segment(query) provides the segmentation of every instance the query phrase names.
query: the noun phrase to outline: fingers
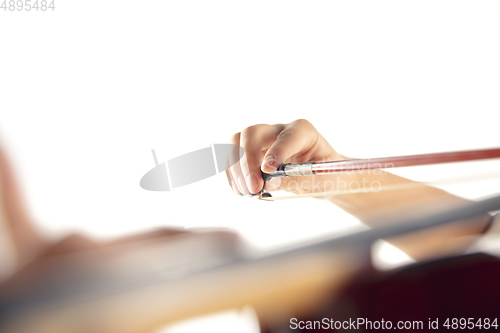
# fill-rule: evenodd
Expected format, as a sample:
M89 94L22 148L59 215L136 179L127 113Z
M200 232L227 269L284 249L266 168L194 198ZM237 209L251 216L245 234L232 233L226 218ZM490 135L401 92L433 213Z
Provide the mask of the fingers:
M231 167L229 169L230 178L233 182L232 186L234 191L238 194L248 194L250 193L246 185L243 174L241 168L241 160L239 155L239 151L233 150L229 157ZM231 138L230 143L236 147L240 147L240 137L241 133L237 133Z
M238 194L256 194L263 188L264 184L261 174L261 163L266 151L272 144L285 125L277 124L279 125L257 125L249 127L241 132L234 134L230 141L233 145L242 147L244 152L241 160L236 153L231 154L230 159L231 166L228 171L228 180L232 183L233 191Z
M236 194L240 195L242 194L238 187L236 179L231 171L231 170L230 166L234 166L235 162L240 160L239 132L232 137L230 141L233 145L229 155L225 171L228 181L231 187Z
M94 249L99 247L101 245L99 243L90 239L83 235L79 234L72 234L63 238L56 243L52 245L48 246L40 253L39 258L59 255L71 253L88 250Z
M254 194L259 192L263 188L264 184L261 174L261 162L266 150L271 146L282 129L284 125L255 125L242 130L240 137L240 144L244 150L244 155L240 162L241 169L245 182L246 186L250 193Z
M272 173L283 163L299 163L324 159L330 160L345 159L342 155L338 154L328 142L324 139L310 122L304 119L300 119L288 124L264 125L257 125L251 126L233 136L232 143L242 147L244 151L243 158L229 170L228 180L233 183L233 190L239 194L259 193L264 185L261 172ZM292 192L303 191L307 192L316 191L317 187L310 184L310 179L292 177L280 178L276 177L265 183L265 189L269 191L284 190Z
M235 179L234 179L229 167L225 170L228 181L232 189L236 194L241 195L242 193L240 192L238 187L237 187Z
M318 138L318 134L314 127L306 120L300 119L302 120L297 120L287 125L277 136L276 140L268 150L262 164L262 170L267 173L276 171L277 167L291 157L306 150L314 145Z
M261 175L261 170L265 172L272 172L276 170L279 165L283 163L288 159L295 155L308 150L317 140L318 134L314 127L307 120L298 120L288 124L265 125L263 124L251 126L245 129L241 133L237 133L231 138L231 143L242 147L244 151L243 157L237 162L237 156L233 156L235 162L228 172L228 180L233 183L233 190L238 194L256 194L263 188L264 182ZM275 190L281 188L281 179L275 178L266 184L266 190Z

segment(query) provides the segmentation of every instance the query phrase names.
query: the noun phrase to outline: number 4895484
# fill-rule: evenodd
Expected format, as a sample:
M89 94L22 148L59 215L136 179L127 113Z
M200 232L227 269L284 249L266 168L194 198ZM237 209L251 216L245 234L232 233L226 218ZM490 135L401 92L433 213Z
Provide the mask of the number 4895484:
M4 0L0 8L6 11L45 11L50 10L54 11L55 7L54 0Z
M448 318L443 325L445 327L448 329L484 329L488 330L491 328L498 329L497 318L495 318L492 320L488 318L480 319L469 318L465 319L466 318L451 318L453 319Z

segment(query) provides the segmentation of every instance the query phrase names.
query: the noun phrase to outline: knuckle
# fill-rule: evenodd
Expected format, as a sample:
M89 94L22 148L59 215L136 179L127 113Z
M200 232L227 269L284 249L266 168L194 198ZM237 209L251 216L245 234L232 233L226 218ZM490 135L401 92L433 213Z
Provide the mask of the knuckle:
M293 124L299 126L304 126L306 127L311 125L311 124L308 120L304 119L298 119L294 121Z
M256 135L259 130L260 125L253 125L246 128L241 132L241 136L246 137L252 137Z
M241 133L239 132L231 136L230 140L229 140L231 144L239 145L239 144Z
M294 140L298 137L297 136L296 132L288 128L282 131L277 135L277 139L285 141Z

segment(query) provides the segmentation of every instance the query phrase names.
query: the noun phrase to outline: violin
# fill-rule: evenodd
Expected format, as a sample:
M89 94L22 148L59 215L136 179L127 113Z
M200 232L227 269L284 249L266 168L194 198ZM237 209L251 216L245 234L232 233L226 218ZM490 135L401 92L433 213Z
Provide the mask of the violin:
M196 316L249 305L253 307L261 320L263 333L291 327L293 318L299 323L322 321L315 318L343 318L354 315L366 315L366 320L394 317L403 318L407 314L414 315L404 320L424 320L423 315L436 315L437 309L412 313L425 303L415 301L418 297L425 298L422 290L438 290L446 282L468 272L470 277L462 280L472 284L462 295L463 301L479 302L485 298L476 286L493 288L485 304L498 300L498 289L494 282L499 267L497 259L489 256L459 256L410 268L391 275L380 274L371 267L369 252L373 242L410 234L482 215L500 209L500 194L477 202L443 206L430 211L423 207L417 215L393 214L377 217L373 224L380 227L341 237L329 237L271 252L248 251L242 244L219 237L206 237L202 233L196 240L181 234L165 239L157 239L49 258L37 264L44 269L34 279L27 266L24 274L7 282L0 290L0 327L3 332L85 332L110 333L147 332L163 325ZM426 305L437 304L455 308L457 298L451 298L447 303L433 303L429 299ZM466 286L449 283L447 293ZM428 277L415 284L422 272L429 272ZM439 268L449 267L448 274L440 275ZM356 304L355 309L346 309L345 303ZM498 305L485 315L496 315ZM397 314L398 301L405 302ZM495 159L499 150L495 149L490 156ZM402 296L389 301L387 295ZM412 160L422 164L422 156ZM482 278L491 271L491 277Z

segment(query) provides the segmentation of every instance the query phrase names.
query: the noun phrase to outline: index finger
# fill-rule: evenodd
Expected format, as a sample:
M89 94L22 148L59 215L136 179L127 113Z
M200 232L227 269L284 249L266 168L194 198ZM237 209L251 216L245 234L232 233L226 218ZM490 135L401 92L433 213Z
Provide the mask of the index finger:
M310 124L307 120L299 119L285 126L282 131L278 134L275 141L269 149L268 149L262 165L262 170L265 172L275 172L279 165L283 163L288 159L293 156L300 153L307 153L314 145L318 138L317 133L311 123Z

